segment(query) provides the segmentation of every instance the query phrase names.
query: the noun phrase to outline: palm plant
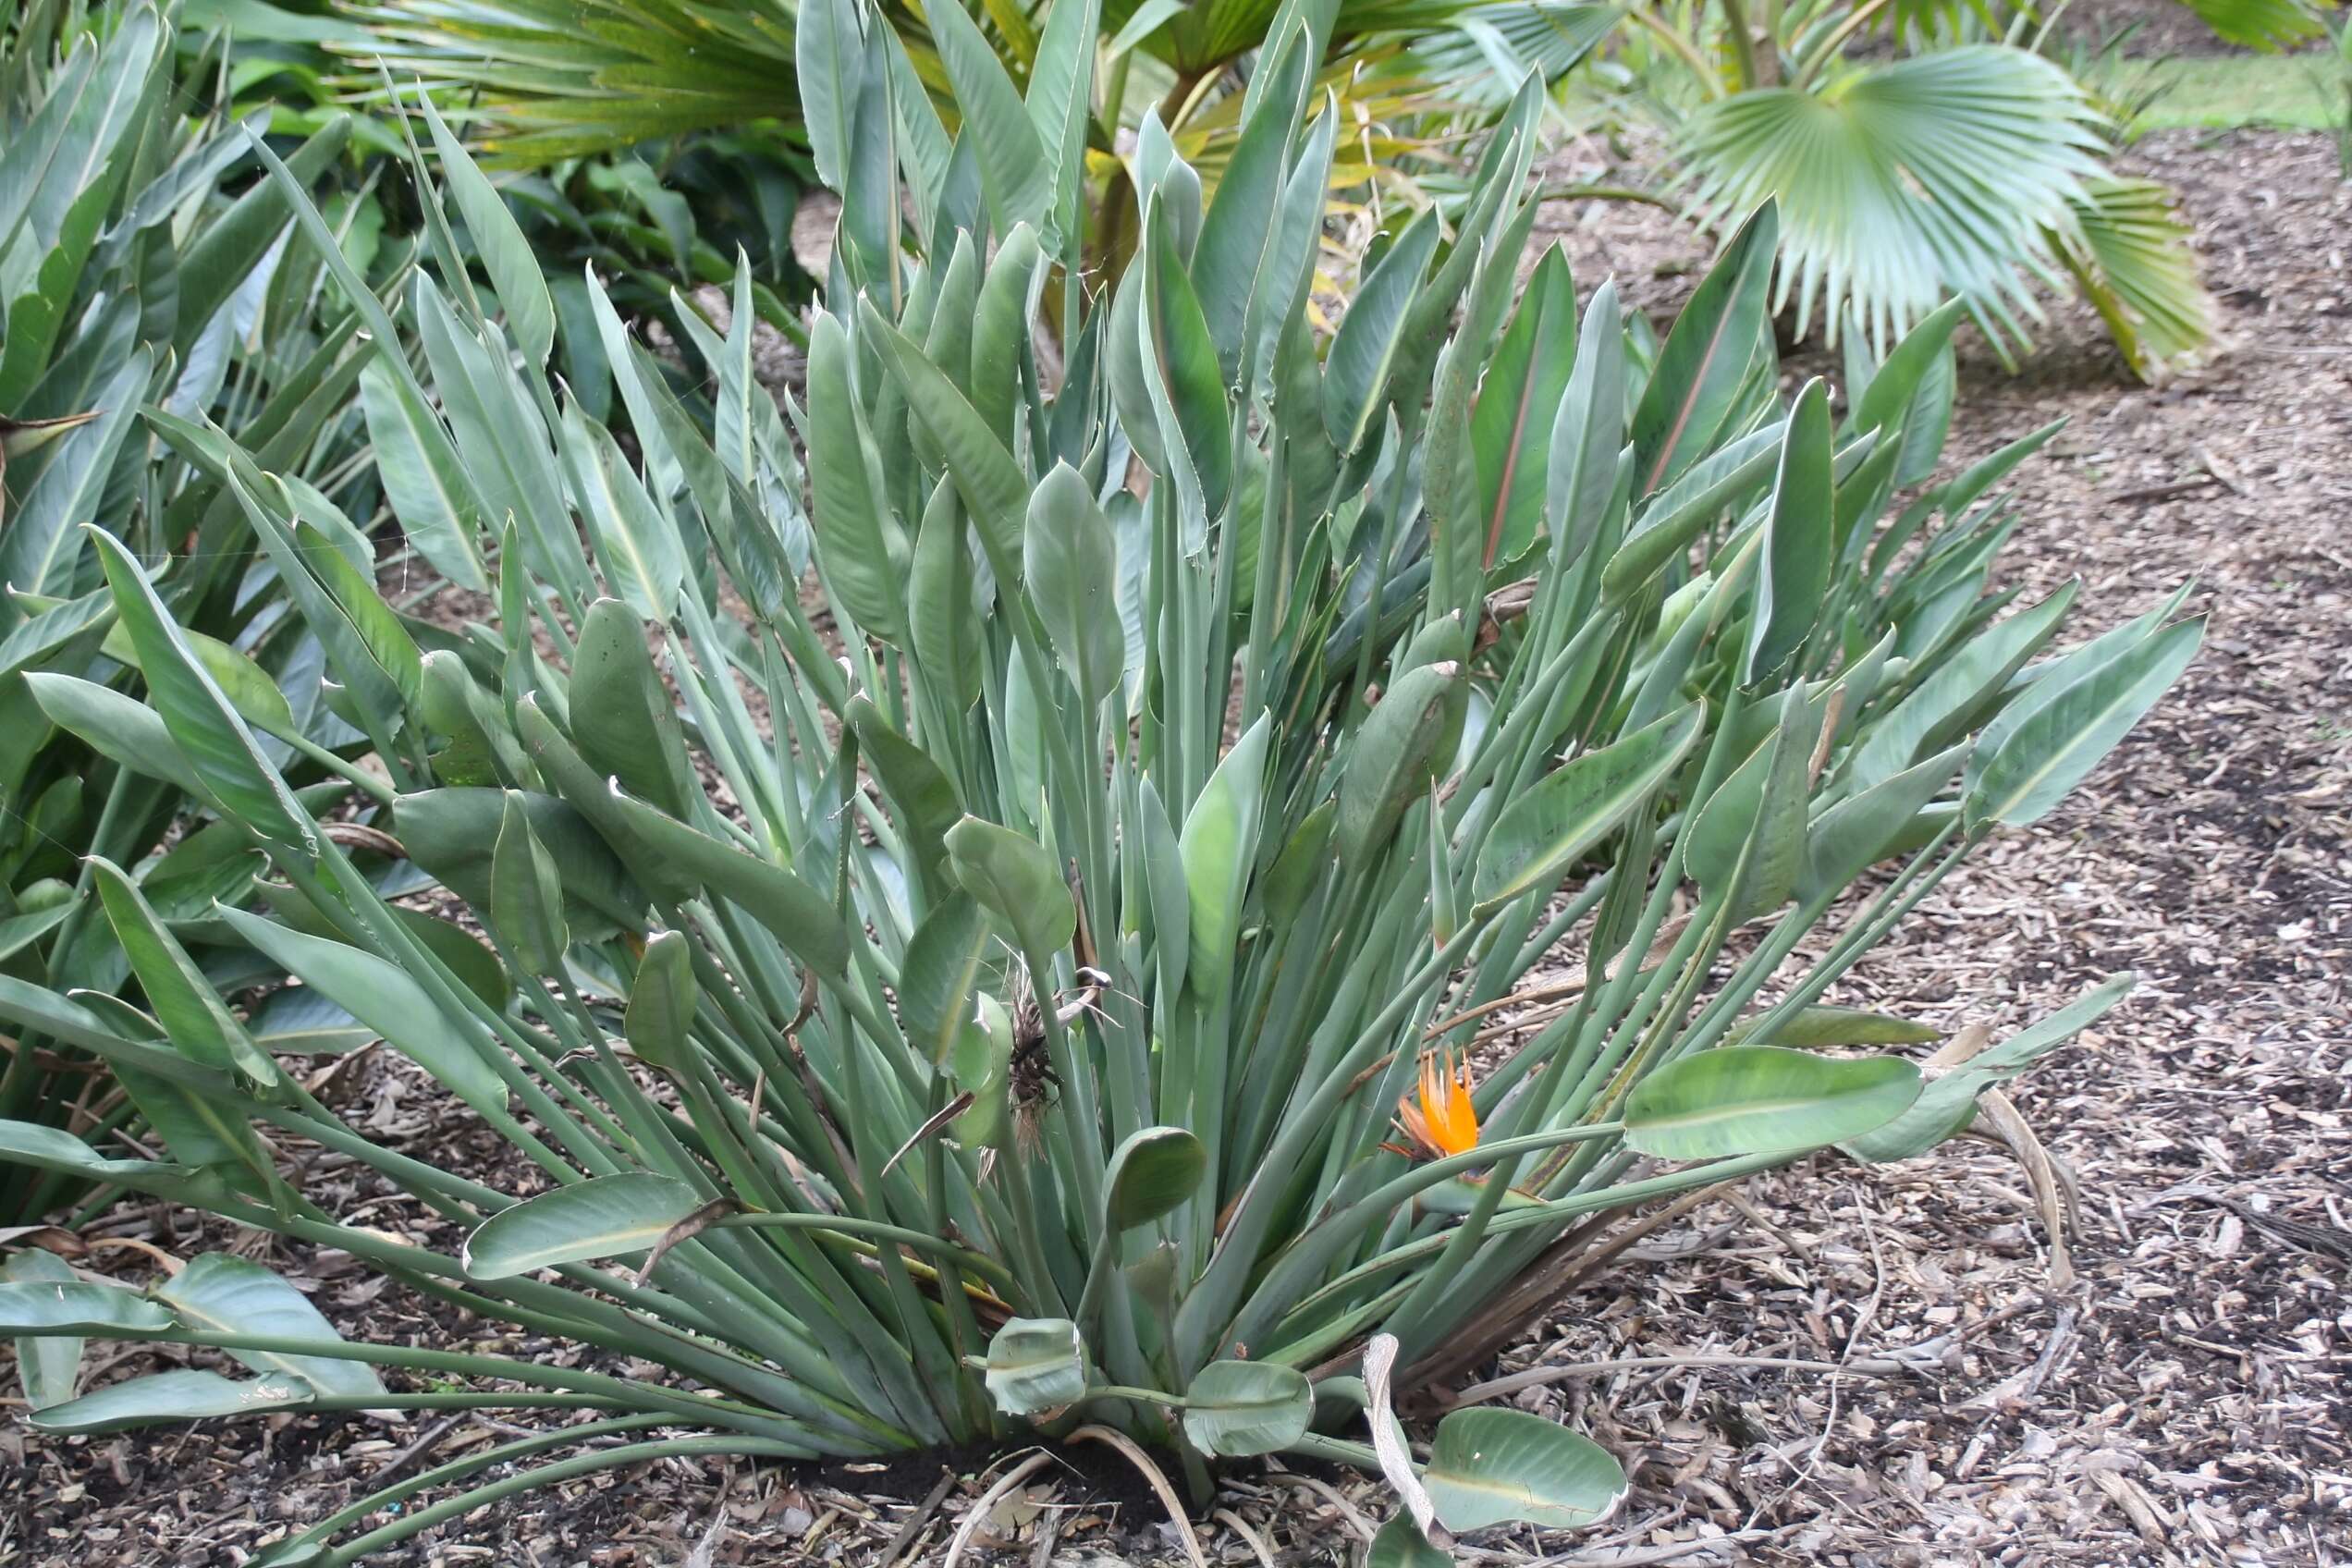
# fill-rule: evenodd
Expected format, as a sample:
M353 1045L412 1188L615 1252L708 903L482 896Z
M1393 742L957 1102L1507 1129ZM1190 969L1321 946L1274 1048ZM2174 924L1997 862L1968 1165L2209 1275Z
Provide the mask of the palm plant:
M1959 295L1999 352L2029 343L2041 293L2078 286L2097 308L2133 372L2148 378L2208 341L2211 313L2180 220L2163 186L2108 173L2107 122L2095 98L2046 50L2050 24L2040 13L1877 4L1750 6L1737 0L1667 15L1638 6L1625 14L1641 27L1626 43L1656 104L1676 124L1677 184L1700 221L1725 230L1762 199L1780 202L1789 252L1778 302L1795 311L1797 329L1857 330L1880 349L1947 296ZM2198 10L2225 39L2270 50L2298 42L2320 28L2320 7L2291 0L2200 6Z
M633 149L663 160L714 130L816 141L834 104L794 101L795 67L804 50L831 48L822 12L761 0L431 0L397 4L354 4L373 36L360 55L423 83L470 126L488 159L521 166ZM1611 8L1562 0L1340 0L1309 9L1319 43L1317 80L1342 99L1355 126L1333 159L1334 192L1378 182L1416 202L1431 198L1419 180L1460 168L1462 146L1531 68L1554 80L1602 41L1616 16ZM1102 67L1081 128L1090 151L1084 187L1099 212L1097 268L1123 267L1136 238L1118 225L1132 210L1121 137L1151 106L1184 157L1212 189L1235 142L1250 63L1277 11L1274 0L1195 7L1167 0L1112 0L1060 25L1082 27ZM1025 94L1035 87L1038 64L1067 52L1048 48L1047 6L1021 0L991 0L973 14L895 4L876 7L883 42L873 67L890 76L902 158L929 161L933 178L958 130L958 72L985 55ZM839 186L839 171L820 167L826 185Z
M367 24L392 69L453 93L485 121L483 148L496 159L533 164L627 147L686 133L799 117L793 97L800 8L768 0L430 0L396 6L356 0L350 14ZM1599 41L1605 8L1554 0L1338 0L1319 23L1334 55L1333 80L1413 55L1446 64L1445 89L1472 88L1504 64L1557 77ZM1099 118L1111 129L1154 102L1172 126L1220 97L1216 79L1259 47L1279 10L1271 0L1193 8L1165 0L1107 0L1093 18L1109 60ZM949 74L938 29L962 30L917 6L878 7L904 48L891 67L899 85L948 95ZM991 0L972 18L1017 84L1025 87L1044 43L1047 6Z
M2015 612L1986 582L2014 518L1991 491L2041 436L1936 484L1957 309L1942 310L1856 385L1841 423L1821 383L1781 395L1766 315L1774 214L1756 214L1651 359L1604 284L1581 312L1558 252L1518 286L1540 92L1532 79L1504 113L1450 233L1426 210L1385 240L1323 349L1305 312L1340 116L1312 93L1313 27L1284 12L1215 196L1147 116L1133 185L1139 260L1113 289L1085 287L1076 130L1092 93L1089 30L1047 23L1049 95L960 68L965 154L900 190L876 17L840 0L801 81L844 137L818 155L843 174L835 289L811 328L805 472L749 367L751 311L699 346L720 388L708 430L657 395L652 359L598 306L642 460L550 385L553 304L509 215L448 139L443 174L489 260L489 289L420 276L403 303L423 355L382 361L435 434L435 476L494 568L502 624L428 650L365 589L297 592L389 781L354 767L361 830L334 831L260 748L246 692L215 678L131 556L99 541L116 609L152 679L148 705L80 717L93 737L136 730L269 877L187 926L103 864L94 876L144 1001L0 986L0 1010L187 1096L208 1119L153 1159L112 1159L40 1128L0 1122L0 1157L122 1185L353 1256L480 1317L659 1366L651 1380L484 1354L342 1341L290 1287L252 1264L209 1256L144 1294L36 1260L0 1291L0 1328L21 1336L36 1427L72 1433L237 1411L497 1405L594 1414L396 1484L282 1542L271 1563L343 1563L527 1485L674 1452L852 1457L1099 1424L1171 1447L1198 1491L1213 1459L1289 1451L1381 1470L1404 1500L1383 1562L1508 1517L1573 1527L1611 1506L1623 1475L1593 1443L1523 1412L1457 1411L1417 1452L1393 1413L1400 1393L1482 1356L1626 1241L1625 1214L1839 1145L1868 1160L1917 1155L1968 1123L1976 1100L2114 1003L2125 981L1936 1078L1868 1047L1927 1038L1914 1023L1820 1006L1825 991L1991 832L2045 815L2166 689L2201 635L2167 603L2101 638L2053 648L2073 589ZM526 1194L376 1145L311 1096L185 955L197 937L246 946L423 1070L536 1171ZM466 1235L452 1253L342 1220L293 1186L258 1132L343 1154ZM258 1375L190 1368L78 1389L85 1336L202 1347ZM1571 937L1586 977L1508 1049L1479 1029ZM261 539L296 526L289 490L220 438L202 433ZM424 941L402 896L433 886L470 906L496 962ZM622 1433L633 1436L411 1509L406 1500L497 1464ZM401 332L306 211L302 227L381 343ZM1071 348L1057 378L1033 343L1057 290ZM828 642L794 590L807 560L839 640ZM445 1387L387 1388L375 1367L429 1372Z
M82 705L134 713L144 677L99 575L97 531L150 562L176 561L160 593L222 678L269 693L270 755L301 785L343 767L307 738L332 744L353 734L331 717L317 639L285 609L272 561L257 552L215 466L164 444L173 425L207 419L230 428L297 496L307 541L353 574L372 571L374 479L353 393L370 356L354 312L324 291L316 260L283 243L293 215L287 188L274 179L233 190L252 170L247 123L184 110L184 87L219 68L216 53L175 58L172 12L143 5L91 13L55 5L24 8L0 40L0 289L6 307L0 384L0 982L112 994L131 974L122 944L89 901L92 855L122 864L175 914L246 896L260 863L222 832L173 838L190 794L182 780L56 724L39 696L43 680L76 677ZM37 1028L0 1043L0 1113L106 1141L172 1113ZM296 187L325 183L351 138L340 116L287 151ZM44 1215L67 1189L55 1175L12 1169L0 1178L0 1217ZM379 242L360 204L336 195L347 254L397 275L399 248Z

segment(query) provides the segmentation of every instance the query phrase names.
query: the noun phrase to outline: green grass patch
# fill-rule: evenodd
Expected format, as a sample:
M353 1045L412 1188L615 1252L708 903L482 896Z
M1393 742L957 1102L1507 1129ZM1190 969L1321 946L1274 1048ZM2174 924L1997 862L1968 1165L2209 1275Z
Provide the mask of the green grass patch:
M2228 55L2107 61L2090 74L2090 85L2101 94L2127 104L2146 104L2128 125L2132 135L2170 129L2233 129L2254 127L2325 130L2343 124L2346 114L2346 64L2325 48L2286 56Z

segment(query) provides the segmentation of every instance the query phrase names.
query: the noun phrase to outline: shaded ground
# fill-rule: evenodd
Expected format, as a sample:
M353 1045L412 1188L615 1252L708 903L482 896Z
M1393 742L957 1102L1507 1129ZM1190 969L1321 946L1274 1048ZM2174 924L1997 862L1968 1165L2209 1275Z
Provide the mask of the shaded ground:
M2060 1005L2112 969L2139 970L2141 994L2018 1089L2022 1111L2083 1184L2069 1289L2050 1289L2053 1256L2014 1159L1972 1144L1891 1171L1823 1161L1659 1234L1495 1370L1546 1378L1501 1397L1575 1421L1627 1460L1636 1488L1617 1521L1583 1538L1498 1532L1464 1560L1875 1564L2352 1562L2352 1308L2345 1291L2352 1211L2352 202L2326 138L2250 135L2147 141L2136 155L2184 187L2227 338L2216 362L2161 391L2127 390L2090 322L2066 315L2017 379L1972 362L1952 454L1961 461L2062 413L2072 426L2016 483L2027 521L2006 559L2034 587L2085 578L2084 630L2132 614L2191 573L2212 620L2206 654L2175 694L2076 799L2034 831L1995 843L1832 998L2003 1031ZM464 1413L389 1426L362 1417L296 1417L56 1442L0 1421L0 1564L235 1564L399 1468L410 1474L507 1434ZM940 1471L792 1473L680 1460L520 1497L448 1525L382 1562L542 1566L937 1562L980 1488L967 1482L926 1506ZM1095 1470L1049 1465L976 1532L1008 1562L1182 1560L1156 1505L1108 1454ZM1386 1505L1346 1477L1243 1476L1223 1501L1280 1562L1338 1562ZM1616 270L1646 307L1686 289L1692 242L1649 209L1608 206L1564 214L1580 279ZM330 1254L292 1266L332 1318L370 1338L437 1341L467 1330ZM462 1164L467 1156L410 1080L381 1072L345 1084L371 1134ZM221 1243L134 1212L116 1229L181 1254ZM1202 1530L1213 1559L1256 1562L1250 1540L1222 1521ZM1786 1359L1798 1366L1693 1365L1692 1356ZM431 1236L413 1215L386 1211L369 1222ZM507 1354L557 1354L515 1337Z

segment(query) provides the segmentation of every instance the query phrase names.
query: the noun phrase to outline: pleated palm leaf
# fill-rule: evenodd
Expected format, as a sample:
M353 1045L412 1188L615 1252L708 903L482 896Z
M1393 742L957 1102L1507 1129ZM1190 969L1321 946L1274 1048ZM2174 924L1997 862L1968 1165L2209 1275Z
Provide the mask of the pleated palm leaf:
M349 8L373 31L376 53L397 77L421 79L477 126L478 145L494 160L522 165L626 147L680 133L802 116L793 84L799 6L771 0L361 0ZM1334 88L1361 117L1390 125L1403 115L1453 115L1467 107L1496 108L1529 67L1556 78L1597 43L1613 9L1557 0L1336 0L1321 16ZM1229 0L1189 7L1163 0L1109 0L1095 19L1109 64L1096 110L1106 132L1154 102L1175 132L1228 97L1227 70L1257 50L1277 13L1276 0ZM951 80L927 11L896 4L879 10L903 45L890 66L902 91L920 84L953 119ZM1026 91L1047 7L1023 0L990 0L973 19L1019 90Z
M2024 50L1978 44L1834 71L1819 83L1749 90L1702 104L1685 126L1686 180L1697 213L1719 227L1770 198L1781 202L1789 259L1780 279L1781 304L1795 307L1798 332L1855 317L1874 344L1883 344L1954 293L1968 300L1989 330L2022 338L2025 318L2039 314L2035 290L2056 281L2062 263L2049 236L2072 226L2072 214L2101 170L2099 123L2087 96L2061 68Z
M1648 28L1626 46L1650 65L1651 99L1678 123L1672 180L1698 218L1721 229L1765 198L1781 203L1790 253L1779 294L1802 333L1819 326L1832 340L1851 324L1878 350L1948 296L1958 296L2004 360L2029 346L2049 296L2079 288L2096 305L2132 370L2147 378L2204 346L2211 333L2211 303L2199 281L2187 231L2162 186L2112 176L2111 124L2086 86L2040 49L2024 18L2005 27L1978 8L1843 6L1789 9L1777 38L1752 30L1737 0L1722 0L1692 13L1686 32L1648 12L1631 13ZM2297 39L2315 15L2296 0L2212 8L2224 35L2273 46ZM1859 57L1852 44L1883 27L1892 39Z

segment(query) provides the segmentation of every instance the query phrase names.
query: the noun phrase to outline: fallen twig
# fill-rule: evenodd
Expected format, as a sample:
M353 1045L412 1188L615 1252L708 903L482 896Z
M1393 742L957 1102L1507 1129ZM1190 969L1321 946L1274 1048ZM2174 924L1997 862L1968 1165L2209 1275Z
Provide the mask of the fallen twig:
M883 1568L890 1568L911 1555L918 1536L956 1484L958 1478L953 1470L944 1470L938 1481L907 1518L894 1537L880 1559Z

